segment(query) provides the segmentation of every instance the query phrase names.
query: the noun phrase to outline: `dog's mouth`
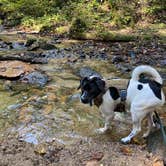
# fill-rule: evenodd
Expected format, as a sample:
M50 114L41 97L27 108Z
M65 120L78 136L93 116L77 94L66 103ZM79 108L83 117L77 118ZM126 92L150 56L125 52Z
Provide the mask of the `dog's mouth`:
M85 104L90 104L91 107L92 105L92 100L94 99L82 99L81 97L81 102Z
M81 102L85 104L90 104L91 107L92 105L92 101L94 99L89 97L89 95L88 97L86 93L82 93L82 95L80 97Z

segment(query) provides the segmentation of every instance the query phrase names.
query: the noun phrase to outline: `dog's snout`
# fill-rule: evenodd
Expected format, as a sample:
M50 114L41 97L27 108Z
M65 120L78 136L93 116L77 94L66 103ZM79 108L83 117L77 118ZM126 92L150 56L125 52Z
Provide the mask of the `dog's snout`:
M87 103L89 101L83 96L80 97L80 98L83 103Z
M81 98L81 102L85 104L89 103L89 101L90 100L86 99Z
M89 103L89 101L88 96L86 92L82 93L82 95L80 97L82 103Z

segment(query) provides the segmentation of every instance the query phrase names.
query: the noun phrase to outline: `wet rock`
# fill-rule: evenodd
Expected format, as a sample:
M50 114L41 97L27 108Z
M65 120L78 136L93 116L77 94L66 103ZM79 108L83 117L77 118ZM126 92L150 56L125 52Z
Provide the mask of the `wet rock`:
M70 55L65 53L65 52L62 51L64 50L52 49L54 50L43 51L45 52L41 53L41 56L47 58L47 59L54 58L61 59L59 58L69 57Z
M40 49L47 50L55 49L56 48L53 44L46 42L48 41L42 40L39 40L35 41L31 41L31 44L29 41L28 45L30 45L27 50L30 51L34 51L40 48Z
M6 108L9 110L14 110L21 107L23 105L21 104L12 104L14 105L10 105Z
M79 73L75 73L80 77L83 78L84 77L88 77L92 75L94 75L101 78L103 77L100 75L101 74L97 72L89 67L85 67L81 68L78 72Z
M123 62L124 61L122 57L118 55L117 56L113 56L112 61L111 59L112 63L116 63Z
M0 40L0 50L12 49L12 43L10 42L6 42L1 39Z
M82 53L81 53L79 58L81 59L85 59L86 58L86 54Z
M132 70L132 66L129 64L117 64L116 66L120 71L124 73L129 72Z
M4 29L3 25L0 25L0 31L1 33ZM1 17L1 16L0 15L0 17Z
M106 53L105 52L101 52L97 55L97 59L106 60L108 59L108 57Z
M0 75L1 77L10 78L14 78L19 77L23 74L28 73L26 72L31 72L35 69L33 67L28 64L25 63L20 61L1 61L0 64Z
M25 44L25 47L29 47L35 42L36 42L37 39L33 38L31 38L27 40Z
M12 44L12 48L17 50L21 50L25 49L24 43L13 42Z
M35 51L40 48L40 46L38 42L33 43L31 46L30 44L30 48L29 46L27 50L30 51Z
M18 60L26 62L35 63L40 63L44 64L48 62L48 59L39 52L22 52L24 53L16 54L5 54L0 56L0 60Z
M23 141L34 144L38 144L38 139L37 139L35 134L31 133L26 133L24 136L19 138L19 140Z
M33 72L23 76L20 80L23 82L25 82L31 84L36 84L40 86L44 86L47 82L48 81L48 77L46 75L36 71Z
M160 62L162 66L166 66L166 59L162 60Z

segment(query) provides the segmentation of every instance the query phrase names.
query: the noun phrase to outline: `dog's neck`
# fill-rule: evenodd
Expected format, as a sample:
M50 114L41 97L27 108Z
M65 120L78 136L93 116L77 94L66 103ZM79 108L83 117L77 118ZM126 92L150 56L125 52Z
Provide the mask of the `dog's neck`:
M96 105L99 109L100 106L103 102L103 95L106 93L107 89L106 87L104 90L103 88L103 90L93 101L95 106Z

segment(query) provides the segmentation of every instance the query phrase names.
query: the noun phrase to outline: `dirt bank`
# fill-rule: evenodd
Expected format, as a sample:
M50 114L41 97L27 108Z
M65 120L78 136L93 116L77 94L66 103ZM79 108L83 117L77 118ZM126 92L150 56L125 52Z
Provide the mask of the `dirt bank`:
M59 146L55 143L46 144L35 146L29 143L21 142L16 139L10 138L1 141L0 150L0 165L3 166L47 166L68 166L79 166L83 165L90 166L96 166L100 165L109 166L151 166L163 166L163 161L157 156L155 156L150 153L148 153L144 145L140 146L140 145L133 144L127 145L123 145L117 142L108 141L104 142L99 139L83 141L81 140L76 143L71 147Z

